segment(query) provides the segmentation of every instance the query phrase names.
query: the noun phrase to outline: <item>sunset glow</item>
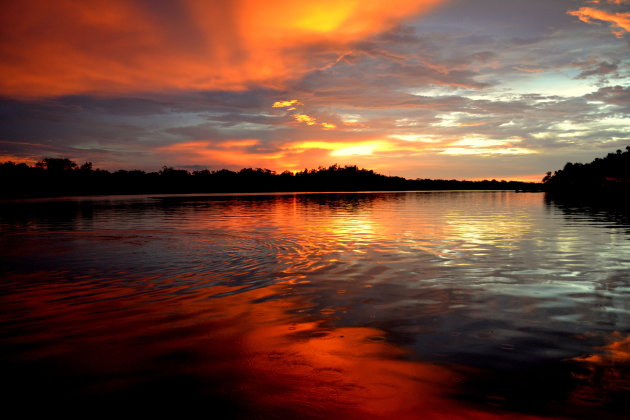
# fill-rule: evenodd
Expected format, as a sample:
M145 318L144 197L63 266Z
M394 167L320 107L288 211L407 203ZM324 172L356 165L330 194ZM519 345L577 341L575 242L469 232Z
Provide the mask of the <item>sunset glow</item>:
M630 187L630 0L0 0L0 364L3 375L5 411L22 413L21 418L89 416L92 411L112 418L135 411L151 419L172 412L179 418L198 416L242 420L499 420L622 419L630 414Z
M79 161L92 161L97 168L155 170L166 164L186 169L233 169L261 165L275 171L332 164L354 164L409 178L510 179L538 178L570 161L585 161L630 143L627 34L630 30L630 4L624 0L538 2L483 0L473 8L459 1L431 0L318 1L303 3L285 0L261 1L181 0L156 4L139 0L100 0L84 3L67 0L37 0L3 5L0 22L0 98L3 102L0 154L10 161L33 163L45 156L63 156Z

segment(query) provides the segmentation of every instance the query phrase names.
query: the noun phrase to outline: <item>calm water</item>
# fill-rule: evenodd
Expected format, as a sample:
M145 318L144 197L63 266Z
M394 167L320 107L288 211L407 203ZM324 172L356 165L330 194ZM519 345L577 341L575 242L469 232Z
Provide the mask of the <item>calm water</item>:
M205 417L277 419L365 419L624 418L630 414L630 215L612 211L572 207L545 200L544 194L501 192L408 192L388 193L310 194L190 197L116 197L0 203L0 348L5 404L52 410L128 408L144 412L203 410Z

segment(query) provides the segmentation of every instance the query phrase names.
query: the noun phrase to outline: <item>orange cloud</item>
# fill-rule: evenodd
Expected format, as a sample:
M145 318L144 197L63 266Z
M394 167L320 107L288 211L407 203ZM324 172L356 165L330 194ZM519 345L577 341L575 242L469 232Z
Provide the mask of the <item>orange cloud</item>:
M570 15L575 16L583 22L590 24L598 23L598 21L608 22L610 27L614 29L610 31L618 38L622 38L625 32L623 31L630 32L630 13L612 13L588 7L583 7L577 10L566 12Z
M286 0L243 0L236 2L216 0L181 0L158 5L117 0L95 0L88 2L77 2L73 0L41 0L25 2L3 2L0 13L0 95L40 97L70 94L110 94L134 92L203 89L239 90L255 84L275 88L307 71L329 64L331 57L316 59L307 49L314 45L326 45L332 53L343 54L348 43L389 28L404 18L426 11L445 0L374 0L369 2L321 0L304 3Z
M271 106L274 108L284 108L295 109L294 106L299 105L303 105L302 103L295 99L291 100L282 100L274 102L275 103Z
M207 140L197 140L160 147L154 150L159 155L168 155L170 161L176 162L176 164L195 165L223 164L242 167L244 162L248 162L255 166L268 166L269 162L283 157L284 153L256 153L246 150L245 147L254 146L260 142L256 139L244 139L240 140L234 140L217 143Z
M308 125L316 125L315 118L305 114L293 114L292 117L298 122L306 123Z
M331 130L337 128L336 124L325 122L317 123L317 119L308 115L304 114L293 114L291 115L297 122L304 123L309 126L313 126L318 124L325 130ZM289 108L290 111L293 108Z
M260 144L260 141L257 139L243 139L241 140L232 140L219 143L221 147L229 148L234 147L243 147L254 146Z

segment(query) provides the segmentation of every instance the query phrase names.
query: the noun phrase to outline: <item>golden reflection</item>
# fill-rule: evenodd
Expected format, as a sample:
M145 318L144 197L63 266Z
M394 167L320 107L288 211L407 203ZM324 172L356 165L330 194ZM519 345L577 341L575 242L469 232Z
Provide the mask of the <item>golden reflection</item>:
M474 212L477 203L473 202L468 204L468 208L473 210L473 213L459 211L454 209L445 209L444 217L445 233L451 240L463 241L471 245L488 245L511 248L516 246L526 233L532 229L533 223L530 217L530 210L526 207L538 205L539 197L532 195L514 197L511 193L501 192L495 192L483 196L483 200L494 200L498 205L512 207L513 212L493 212L492 207L483 209L485 214Z

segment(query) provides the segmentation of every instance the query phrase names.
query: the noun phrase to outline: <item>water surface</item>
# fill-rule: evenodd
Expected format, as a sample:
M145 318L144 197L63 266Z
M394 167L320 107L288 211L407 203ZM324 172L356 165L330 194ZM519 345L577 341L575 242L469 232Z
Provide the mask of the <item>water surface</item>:
M78 404L93 407L132 407L144 411L207 408L219 418L418 418L623 418L630 414L630 218L604 209L589 211L544 199L544 194L452 191L442 192L291 194L165 197L100 197L0 203L1 306L0 324L1 360L9 402L38 401L54 409L67 409Z

